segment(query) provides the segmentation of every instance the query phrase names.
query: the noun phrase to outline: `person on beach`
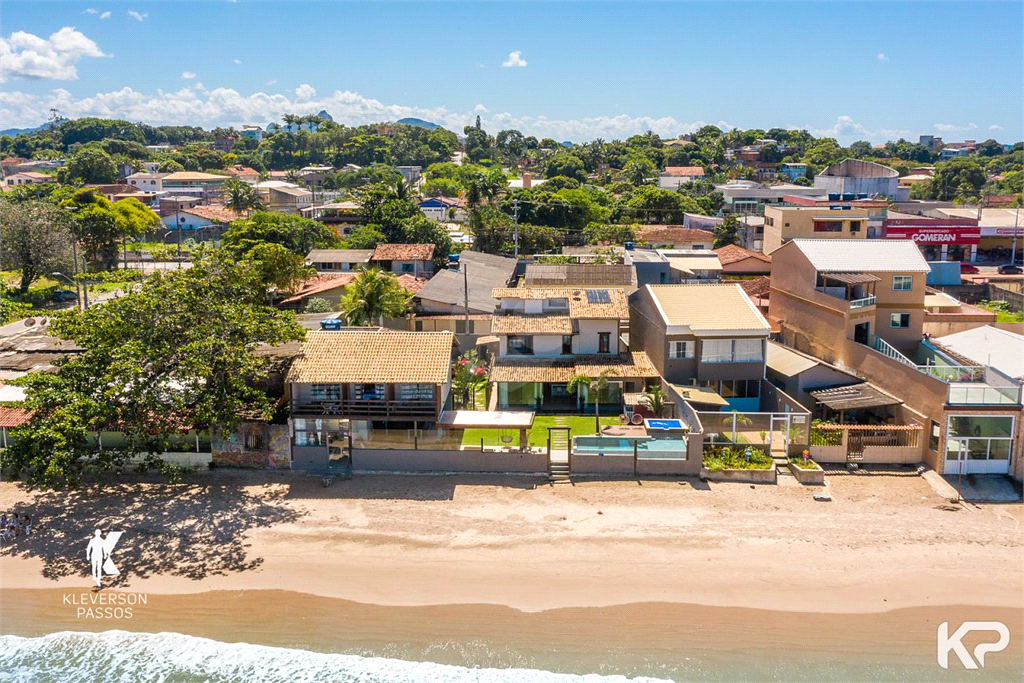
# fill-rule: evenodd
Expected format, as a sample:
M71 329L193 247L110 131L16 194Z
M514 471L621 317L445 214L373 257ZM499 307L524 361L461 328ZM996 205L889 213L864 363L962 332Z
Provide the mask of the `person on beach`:
M24 514L23 518L22 525L24 532L26 536L31 536L32 524L29 516Z
M107 552L104 546L104 541L101 535L101 529L96 529L93 537L90 541L87 547L87 559L91 561L92 576L97 588L102 586L103 563L107 556Z

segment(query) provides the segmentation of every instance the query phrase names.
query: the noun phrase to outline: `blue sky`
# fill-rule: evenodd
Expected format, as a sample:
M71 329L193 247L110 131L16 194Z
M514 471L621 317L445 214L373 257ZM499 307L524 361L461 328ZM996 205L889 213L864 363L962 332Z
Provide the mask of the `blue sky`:
M729 3L360 3L227 1L185 2L4 2L0 38L0 128L38 125L53 106L66 116L113 116L157 124L231 125L264 124L286 112L312 113L324 108L339 122L357 124L416 115L458 130L479 114L489 132L512 126L531 134L574 140L622 138L649 129L670 137L709 123L745 128L796 127L849 142L937 134L947 139L1022 139L1024 8L1021 2Z

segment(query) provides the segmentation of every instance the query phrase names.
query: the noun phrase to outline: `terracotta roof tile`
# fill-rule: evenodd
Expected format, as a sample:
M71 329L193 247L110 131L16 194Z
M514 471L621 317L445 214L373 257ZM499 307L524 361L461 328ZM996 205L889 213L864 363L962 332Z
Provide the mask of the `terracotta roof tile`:
M771 281L769 277L764 276L741 281L740 285L744 291L749 296L757 296L762 297L769 294Z
M568 299L569 309L569 317L573 319L629 319L628 301L625 294L621 289L611 288L577 288L567 287L561 288L551 287L507 288L494 288L491 295L497 299L527 299L534 300L557 299ZM588 296L588 292L602 293ZM607 293L607 301L603 300Z
M0 427L10 428L19 426L27 423L31 419L33 412L26 409L4 406L0 406Z
M226 224L239 219L243 215L230 210L223 206L215 205L201 205L182 210L179 212L193 215L218 223Z
M433 259L435 249L435 245L431 244L378 244L371 259L372 261L411 261L416 260L425 261Z
M734 244L730 244L714 250L718 255L720 262L725 265L743 260L749 258L753 258L767 263L771 263L771 258L761 253L744 248Z
M529 315L517 313L494 315L492 322L492 334L572 334L573 330L572 319L567 315Z
M357 275L353 273L333 273L329 274L323 273L307 279L303 284L300 289L291 296L279 302L283 304L296 302L317 294L329 291L341 287L347 286Z
M411 383L444 384L450 379L453 336L450 332L414 332L383 330L363 331L309 331L302 352L294 361L288 375L288 382L305 383Z
M665 168L664 173L671 176L704 176L705 174L704 168L699 166L669 166Z
M398 282L405 290L414 294L420 291L429 281L429 280L422 278L417 278L412 275L406 273L397 277Z
M560 358L497 357L494 361L490 375L491 382L547 382L560 383L567 382L577 375L585 375L595 378L610 368L613 372L612 378L638 378L657 377L658 373L645 352L638 351L614 355L589 355Z
M679 225L649 225L639 227L636 232L636 237L638 241L657 244L661 243L682 244L701 242L713 242L714 237L711 231L687 228Z

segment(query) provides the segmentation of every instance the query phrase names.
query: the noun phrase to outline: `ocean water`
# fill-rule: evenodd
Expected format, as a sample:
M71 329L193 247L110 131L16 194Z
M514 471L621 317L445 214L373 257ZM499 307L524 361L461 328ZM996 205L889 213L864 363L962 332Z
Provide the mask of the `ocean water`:
M323 653L242 643L227 643L175 633L154 634L109 631L101 633L61 632L35 638L0 636L0 683L78 683L89 681L108 683L478 683L654 683L660 679L616 676L567 674L528 669L484 669L375 657Z

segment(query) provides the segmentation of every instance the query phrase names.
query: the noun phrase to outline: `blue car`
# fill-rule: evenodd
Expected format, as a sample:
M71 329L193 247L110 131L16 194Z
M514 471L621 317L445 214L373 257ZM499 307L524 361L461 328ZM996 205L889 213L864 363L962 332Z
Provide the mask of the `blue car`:
M52 301L56 303L74 302L78 300L78 294L74 291L59 289L54 292L52 296Z

